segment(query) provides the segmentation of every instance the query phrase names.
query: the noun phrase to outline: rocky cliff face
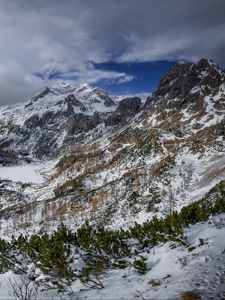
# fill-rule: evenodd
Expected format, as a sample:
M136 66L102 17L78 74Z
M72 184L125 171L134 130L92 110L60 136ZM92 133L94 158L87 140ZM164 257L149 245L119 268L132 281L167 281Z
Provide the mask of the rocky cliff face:
M87 132L94 129L100 124L104 124L108 126L116 125L125 121L139 110L140 106L140 102L137 98L133 99L126 99L116 104L105 91L97 88L91 88L88 84L72 85L62 83L50 88L46 87L41 93L34 97L26 104L18 106L0 108L0 113L1 117L0 124L0 147L1 151L0 158L1 163L5 165L17 163L21 161L32 161L32 159L44 159L57 156L61 150L75 142L84 140ZM113 118L114 113L121 116L117 122L109 122L110 117Z
M121 225L125 226L136 221L141 222L154 215L164 215L202 197L211 188L225 177L225 146L224 142L225 134L225 75L213 61L203 59L196 64L188 63L177 63L161 80L158 86L142 108L139 97L124 99L117 104L107 93L99 89L92 88L85 84L77 86L63 85L47 88L25 105L1 109L1 138L0 142L1 152L1 162L5 164L26 160L55 158L51 167L47 164L42 172L44 179L38 184L13 183L2 179L3 197L1 201L2 219L2 233L6 230L6 219L8 228L31 230L56 226L61 221L79 225L86 219L116 227ZM8 196L12 190L20 195L17 200L11 200Z
M109 114L106 120L105 121L106 126L112 126L117 125L121 123L125 123L129 118L134 116L140 111L141 107L141 99L137 97L134 97L130 98L125 98L120 101L114 113Z
M217 64L210 60L205 59L201 59L197 64L179 62L173 66L171 70L161 79L159 85L152 95L160 100L160 97L167 97L167 99L174 99L178 97L182 99L181 103L185 103L184 99L191 94L198 92L202 87L204 91L208 86L208 90L213 89L217 89L224 81L224 75Z
M161 121L159 126L163 126L180 129L182 127L183 130L188 129L190 134L196 129L203 129L206 127L215 125L221 122L223 118L225 106L224 107L225 85L225 76L216 63L210 60L202 59L197 64L185 63L177 63L172 68L161 80L157 88L152 95L146 102L146 110L153 112L154 111L153 123Z

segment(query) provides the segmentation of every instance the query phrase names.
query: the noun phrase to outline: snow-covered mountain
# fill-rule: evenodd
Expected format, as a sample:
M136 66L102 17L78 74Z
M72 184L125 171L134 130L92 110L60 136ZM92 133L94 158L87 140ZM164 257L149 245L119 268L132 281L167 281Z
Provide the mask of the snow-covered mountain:
M86 83L74 85L63 83L59 83L50 88L46 87L41 93L34 97L27 103L10 107L0 107L0 150L1 148L0 161L3 164L14 164L23 161L30 161L34 159L40 159L52 157L59 153L62 147L68 147L70 144L84 139L85 134L99 125L107 122L108 115L118 110L122 102L116 104L106 92L98 88L92 88ZM114 120L114 124L125 120L127 116ZM132 110L132 104L130 109Z
M38 185L21 189L20 176L15 184L24 201L16 201L16 208L29 203L29 224L35 226L44 220L42 216L46 214L44 222L57 224L60 207L65 207L61 217L68 222L75 217L79 225L86 219L118 226L131 223L135 221L141 222L155 214L167 214L170 200L173 197L173 208L177 209L201 197L225 176L224 164L225 160L224 152L225 75L213 61L203 59L196 64L186 63L177 63L161 80L158 86L142 108L140 99L136 97L122 99L116 104L107 93L97 88L93 88L86 84L72 85L63 83L45 89L28 103L17 106L1 108L1 162L9 167L3 168L3 178L7 178L10 168L16 172L26 172L26 166L12 166L26 160L30 162L30 169L34 170L30 181L38 182ZM4 201L13 216L10 220L17 223L19 228L24 221L25 215L20 211L19 218L15 217L14 202ZM38 159L44 159L46 167L43 172L43 161L40 168L45 179L39 180L35 177L40 163ZM55 161L55 168L51 169ZM4 204L2 209L6 209Z
M73 85L62 83L45 89L26 104L0 108L0 163L0 177L1 233L5 236L16 235L20 232L32 233L39 230L43 232L53 230L62 221L70 227L79 226L87 220L93 224L101 224L113 229L126 228L136 223L142 223L153 216L164 217L172 212L202 198L225 177L225 75L215 62L203 58L197 63L177 63L160 81L158 86L143 105L139 97L126 98L112 97L102 90L85 84ZM154 295L163 296L164 291ZM149 294L144 290L145 295Z

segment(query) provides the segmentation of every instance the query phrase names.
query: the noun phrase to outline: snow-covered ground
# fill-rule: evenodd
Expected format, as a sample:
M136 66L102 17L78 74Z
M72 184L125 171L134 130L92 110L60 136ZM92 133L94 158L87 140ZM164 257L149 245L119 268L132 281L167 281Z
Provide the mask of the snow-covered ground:
M50 87L49 91L45 95L26 103L17 104L12 106L0 106L0 120L3 120L6 124L13 121L17 125L22 126L26 120L35 115L41 116L48 111L55 112L62 111L67 109L67 104L64 100L69 96L72 95L84 106L84 110L81 109L79 105L74 105L74 113L81 113L85 115L93 115L96 111L102 113L111 112L115 110L117 106L112 101L112 106L105 105L104 101L104 97L110 97L107 93L101 89L92 87L86 83L76 84L70 84L62 82L58 82L55 86Z
M146 252L140 253L146 260L149 270L145 275L139 275L132 266L122 270L110 270L105 272L102 277L102 281L104 288L100 290L94 289L87 289L77 280L72 286L73 296L67 298L66 295L63 299L181 299L181 294L190 291L200 295L204 299L224 299L225 295L225 243L224 239L225 233L225 214L220 214L205 222L198 223L190 227L185 229L184 233L187 237L188 247L181 246L173 247L171 243L168 243L154 247L149 253ZM12 275L11 271L0 275L0 299L12 299L13 296L7 284L7 279ZM52 299L61 299L57 294L52 291L41 291L39 295L38 299Z
M225 295L225 243L224 239L225 233L225 213L213 218L208 222L199 223L186 229L184 234L186 235L190 247L195 247L195 249L189 252L187 247L179 247L172 249L170 243L153 248L149 253L143 253L142 256L146 258L149 270L144 276L137 274L133 267L123 270L116 270L108 272L103 280L105 288L101 290L91 290L77 293L76 295L82 298L93 299L179 299L182 292L193 291L202 295L204 299L224 299ZM78 283L74 285L74 290L78 287ZM202 246L199 239L203 239L203 244Z
M0 166L0 179L16 181L16 182L31 183L39 184L43 183L47 174L54 166L56 162L57 161L47 161L49 162L27 164L12 166Z

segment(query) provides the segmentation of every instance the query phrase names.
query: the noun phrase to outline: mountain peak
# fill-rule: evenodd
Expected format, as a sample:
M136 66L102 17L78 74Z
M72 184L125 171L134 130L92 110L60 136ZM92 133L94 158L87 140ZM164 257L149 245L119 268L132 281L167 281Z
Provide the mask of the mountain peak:
M65 82L61 81L62 82L57 82L56 84L52 85L52 87L50 89L52 93L57 94L65 94L73 92L76 88L76 85L69 82Z
M158 86L154 92L153 95L157 97L162 97L167 95L168 98L172 99L177 97L182 98L186 96L193 89L197 87L206 86L212 89L218 88L225 80L225 74L221 70L217 64L213 60L203 58L199 62L195 63L185 62L177 62L165 75L160 81Z
M78 84L77 85L77 89L87 89L91 88L90 84L87 82L82 82Z
M196 68L201 71L205 73L205 76L208 72L208 74L212 73L216 73L220 76L223 76L224 74L221 69L217 63L210 59L207 59L203 58L196 64Z
M209 66L215 68L215 67L219 69L220 69L217 63L211 59L203 58L201 59L197 62L198 67L199 66L207 67Z

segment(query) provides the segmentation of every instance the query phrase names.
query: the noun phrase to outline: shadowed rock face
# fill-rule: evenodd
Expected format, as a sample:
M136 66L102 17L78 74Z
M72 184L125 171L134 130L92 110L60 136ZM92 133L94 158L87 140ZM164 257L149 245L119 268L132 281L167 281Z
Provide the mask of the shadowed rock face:
M17 158L16 152L15 154L13 151L4 150L1 150L0 157L0 165L3 165L4 166L17 163L18 159Z
M77 101L76 97L72 94L68 95L63 101L65 103L66 103L68 108L67 109L69 112L74 113L74 106L77 107L78 107L82 110L80 111L85 111L86 109L84 105L78 100Z
M31 100L29 104L24 107L28 114L24 119L24 124L22 121L19 125L12 123L2 123L2 130L8 130L9 136L5 139L14 145L14 152L10 153L8 144L3 145L2 150L1 160L7 164L24 157L21 153L26 153L29 158L29 154L40 159L44 157L51 157L57 155L65 145L84 138L83 134L95 128L100 124L105 122L105 126L114 126L120 123L124 123L128 118L134 115L140 110L141 100L136 97L123 99L117 107L112 99L105 92L98 89L93 89L90 98L84 97L84 102L81 101L82 97L78 98L72 93L68 94L64 97L59 98L58 102L54 101L54 92L48 100L47 96L48 105L46 111L40 108L40 101L45 101L45 96L52 92L48 87L43 92ZM103 108L103 111L88 111L89 108L85 106L87 101L93 105L93 103L100 103L100 109ZM111 109L105 111L104 107L114 107Z
M197 63L186 63L178 62L172 67L160 81L158 86L151 96L147 98L144 108L152 109L155 106L160 106L160 110L167 109L179 109L187 107L188 104L192 103L198 110L203 108L203 101L204 97L210 94L217 94L221 86L225 81L225 75L216 63L210 60L202 59Z
M104 105L107 107L111 107L115 105L114 101L107 95L102 94L98 94L99 98L103 100L104 101Z
M102 101L103 100L105 106L107 107L111 107L115 105L114 101L112 100L108 94L109 93L107 93L103 90L98 88L94 88L92 92L92 94L94 94L99 97Z
M105 125L108 126L114 126L125 121L126 118L120 114L115 112L115 113L110 114L105 121Z
M117 109L116 108L116 113L123 114L125 113L127 115L132 116L136 114L140 111L141 103L141 99L138 97L134 97L130 98L126 98L120 101L120 102Z
M47 87L45 87L43 91L39 94L31 99L31 101L24 107L26 108L32 105L33 103L34 102L35 102L40 99L45 97L47 95L51 93L50 89Z
M34 115L32 116L28 119L26 120L24 124L25 126L26 127L32 129L37 127L41 127L43 123L41 117L40 119L38 115Z
M104 103L106 107L110 107L114 105L115 105L114 101L109 97L102 95L101 97L104 101Z
M124 123L128 118L133 116L137 114L140 110L141 106L141 99L138 97L134 97L130 98L126 98L121 100L115 112L109 115L105 121L105 125L108 126L114 126L120 123Z
M221 83L225 81L225 76L219 68L217 64L209 60L205 59L201 59L197 64L189 63L176 63L168 73L161 79L157 88L154 92L152 97L162 97L167 95L168 98L173 99L177 97L183 98L187 96L193 88L198 87L206 86L206 84L209 88L213 88L220 87Z
M103 122L102 118L100 117L98 113L94 113L94 115L93 116L89 116L81 114L77 114L72 117L68 120L67 125L68 134L70 134L71 135L89 131L89 130L93 129L99 124Z

